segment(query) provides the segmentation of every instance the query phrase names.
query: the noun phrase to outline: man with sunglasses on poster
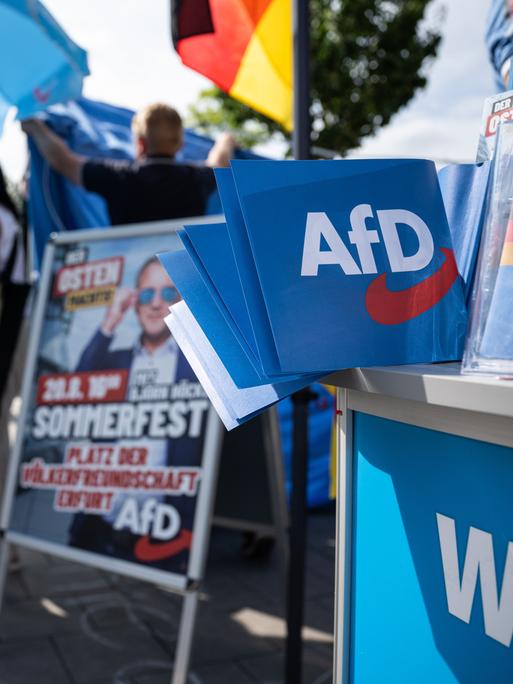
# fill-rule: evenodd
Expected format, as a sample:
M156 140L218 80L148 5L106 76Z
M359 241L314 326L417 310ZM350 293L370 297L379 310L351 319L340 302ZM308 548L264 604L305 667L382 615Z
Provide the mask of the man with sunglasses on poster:
M164 321L169 312L169 307L181 297L156 257L152 257L142 265L137 277L135 289L123 288L118 289L110 306L106 311L102 324L84 351L78 364L77 371L130 368L129 387L135 383L139 372L145 369L153 369L166 385L176 381L180 352ZM142 331L137 345L133 349L121 350L109 350L116 330L131 307L135 312ZM189 376L194 377L189 367ZM188 366L184 358L183 363ZM183 368L179 374L183 374Z
M200 466L204 429L209 403L191 368L172 337L164 321L170 306L180 298L179 293L156 257L152 257L143 263L137 275L134 289L118 288L111 305L107 308L101 325L87 345L80 358L76 371L81 372L104 370L129 370L126 401L135 403L148 400L148 390L165 390L170 398L170 389L187 385L189 393L195 389L194 410L197 415L190 414L187 427L187 417L183 419L184 433L175 438L153 438L150 433L134 440L120 440L118 446L141 446L147 451L149 467L176 466ZM112 509L105 515L77 513L70 528L70 544L76 547L125 559L145 562L144 554L137 553L141 547L140 538L130 529L119 524L127 494L118 493L115 497ZM140 509L150 497L171 505L178 511L181 522L181 537L173 543L161 546L162 553L160 557L157 549L151 548L151 565L179 572L185 572L192 531L195 497L188 496L170 497L152 495L145 492L137 492L129 495L138 499ZM136 345L128 349L110 349L114 342L116 330L128 312L132 307L142 330Z

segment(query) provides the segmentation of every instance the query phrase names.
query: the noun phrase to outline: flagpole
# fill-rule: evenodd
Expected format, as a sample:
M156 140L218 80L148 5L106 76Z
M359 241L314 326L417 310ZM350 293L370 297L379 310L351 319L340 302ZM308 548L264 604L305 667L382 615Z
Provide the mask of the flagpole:
M302 634L304 606L306 539L307 478L308 470L308 403L317 395L308 387L292 396L293 408L292 489L290 507L290 546L287 591L287 635L285 665L285 684L302 684ZM291 0L293 4L293 147L294 159L310 159L310 99L309 0Z
M310 154L310 57L309 6L309 0L292 0L293 6L293 153L295 159L310 159Z

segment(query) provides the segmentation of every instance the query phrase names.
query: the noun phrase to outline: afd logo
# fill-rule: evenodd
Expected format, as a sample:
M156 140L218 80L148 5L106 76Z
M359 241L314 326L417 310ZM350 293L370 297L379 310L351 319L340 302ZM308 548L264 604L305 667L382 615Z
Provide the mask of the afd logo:
M174 506L159 502L154 498L146 499L141 505L136 497L127 497L124 502L114 524L114 530L128 530L134 535L140 536L134 547L134 556L139 560L145 562L152 562L169 558L190 548L192 541L192 533L188 530L182 528L181 516Z
M448 609L451 614L468 624L470 622L478 576L479 574L485 634L509 648L513 637L513 542L508 543L500 593L498 589L492 534L470 526L464 562L462 566L458 556L456 539L455 520L437 512L437 521L446 593ZM460 566L463 570L460 576Z
M346 233L350 243L356 246L359 264L354 258L325 212L309 212L307 216L301 268L301 276L318 276L319 266L338 265L347 276L369 275L378 273L372 245L382 242L377 230L367 228L366 219L375 218L370 204L359 204L350 213L351 230ZM440 248L445 257L444 263L435 273L406 289L400 290L388 289L386 273L379 275L368 286L365 302L368 313L374 321L386 325L403 323L434 307L450 289L458 276L457 268L452 250ZM420 271L431 263L434 255L434 241L428 226L417 214L405 209L377 210L376 215L392 273L399 273ZM417 250L414 254L404 255L398 231L399 225L408 227L414 232L418 243ZM329 249L321 249L323 239Z

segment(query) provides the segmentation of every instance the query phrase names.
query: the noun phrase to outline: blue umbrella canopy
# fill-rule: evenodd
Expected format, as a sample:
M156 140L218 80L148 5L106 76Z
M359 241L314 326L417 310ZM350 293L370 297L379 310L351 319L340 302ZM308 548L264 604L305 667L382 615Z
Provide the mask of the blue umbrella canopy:
M10 106L16 106L19 119L28 117L52 104L76 98L81 95L83 79L89 72L87 62L87 53L71 40L39 0L0 0L0 131L6 113Z

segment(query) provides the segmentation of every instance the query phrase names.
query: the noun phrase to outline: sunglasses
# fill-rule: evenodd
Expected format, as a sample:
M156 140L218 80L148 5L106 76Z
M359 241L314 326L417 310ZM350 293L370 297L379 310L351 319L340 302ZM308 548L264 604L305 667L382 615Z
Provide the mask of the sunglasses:
M166 303L171 303L179 298L179 292L175 287L169 286L165 286L158 290L155 288L150 287L139 290L138 295L138 303L141 305L147 305L152 302L157 292L159 292L161 300Z

